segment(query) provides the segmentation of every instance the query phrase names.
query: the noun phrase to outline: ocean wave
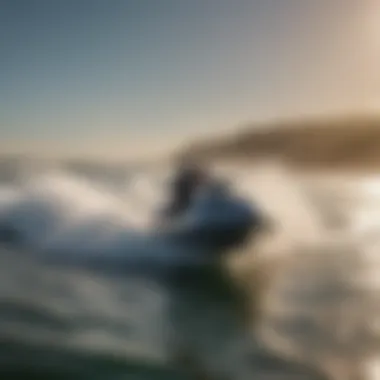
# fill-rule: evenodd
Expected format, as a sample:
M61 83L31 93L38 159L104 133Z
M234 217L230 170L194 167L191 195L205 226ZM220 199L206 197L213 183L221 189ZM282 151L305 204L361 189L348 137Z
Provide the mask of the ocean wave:
M117 192L104 181L92 181L89 176L82 176L53 166L46 169L32 172L0 188L0 226L12 226L24 236L26 243L22 248L28 255L20 255L21 249L0 250L1 293L0 316L1 336L8 339L9 347L17 345L19 352L34 353L41 367L50 350L55 362L78 359L83 364L83 356L90 357L105 353L120 359L122 372L133 371L131 362L164 362L182 349L193 354L208 371L222 374L231 373L233 378L247 378L258 365L252 369L252 357L247 345L247 329L239 324L234 298L218 284L212 288L207 282L195 281L190 286L180 287L149 274L142 277L120 267L120 259L130 255L128 265L143 255L133 242L144 240L155 206L164 196L164 179L167 173L146 170L120 179ZM280 356L305 354L302 360L315 364L312 359L324 360L323 369L340 360L350 361L349 354L370 353L377 338L376 332L366 327L376 325L378 292L375 277L379 267L376 262L377 240L369 242L363 234L355 235L349 227L333 241L328 239L329 228L324 225L322 215L328 211L318 206L296 174L280 166L271 164L260 167L220 168L236 182L237 189L265 210L276 223L276 230L264 239L265 244L242 251L243 266L248 270L261 262L249 259L259 256L271 263L267 273L270 283L263 309L265 313L264 324L271 333L269 337ZM161 254L164 262L186 260L176 245L171 251L166 243L161 249L157 242L151 242L145 264ZM46 265L46 257L54 254L74 264L69 268ZM104 258L96 274L87 270L88 255ZM280 256L289 257L288 265L277 274L271 273ZM263 291L251 275L246 284L252 295ZM107 262L124 272L122 276L111 276L104 267ZM45 252L43 263L33 260L35 252ZM95 359L84 365L88 373L96 369ZM364 331L361 346L355 350L355 340ZM319 191L332 196L328 186ZM313 352L310 342L318 343ZM340 328L335 336L332 326ZM167 337L174 335L175 342ZM32 348L24 347L27 342Z

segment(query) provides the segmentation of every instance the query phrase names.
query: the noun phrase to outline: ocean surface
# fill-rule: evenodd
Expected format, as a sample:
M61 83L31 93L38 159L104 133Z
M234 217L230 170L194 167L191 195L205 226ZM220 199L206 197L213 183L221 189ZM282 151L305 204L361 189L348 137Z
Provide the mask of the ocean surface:
M17 245L0 244L0 376L5 378L108 379L380 379L380 177L299 173L272 162L259 165L216 165L215 170L228 177L237 190L261 207L273 223L273 229L234 256L225 269L206 268L201 270L185 264L192 247L182 247L169 255L165 246L150 246L142 253L134 237L153 227L155 214L164 201L170 168L154 166L136 167L93 164L69 165L33 161L28 159L0 161L0 226L11 226L21 231L22 241Z

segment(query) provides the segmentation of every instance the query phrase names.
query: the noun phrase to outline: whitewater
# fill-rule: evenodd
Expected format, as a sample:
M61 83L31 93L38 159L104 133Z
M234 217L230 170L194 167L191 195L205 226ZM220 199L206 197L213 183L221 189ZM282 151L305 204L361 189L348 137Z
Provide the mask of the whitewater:
M254 299L260 296L260 319L252 315L247 324L242 323L233 299L218 280L212 280L210 272L182 272L181 267L193 266L191 247L164 246L151 242L142 248L138 236L154 226L154 216L166 196L166 182L170 175L170 167L122 168L111 173L100 166L97 170L72 169L54 162L47 166L30 165L30 160L24 160L10 176L0 173L0 225L16 227L24 239L19 246L0 246L0 295L1 372L31 370L40 378L45 374L95 379L158 379L213 378L217 379L284 378L332 378L336 379L379 378L380 286L379 276L380 180L375 177L307 175L273 162L257 165L217 164L214 170L229 178L238 191L263 209L273 223L273 229L237 255L228 268L240 279L244 279L244 288ZM265 272L266 286L261 288L256 281L257 268Z

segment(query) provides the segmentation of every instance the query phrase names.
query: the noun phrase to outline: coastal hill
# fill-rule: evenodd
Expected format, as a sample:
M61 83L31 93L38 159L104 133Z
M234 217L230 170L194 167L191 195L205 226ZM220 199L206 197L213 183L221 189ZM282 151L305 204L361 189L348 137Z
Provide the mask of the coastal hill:
M185 152L207 159L238 159L251 161L274 158L284 160L290 164L303 167L330 168L348 168L380 169L380 115L357 115L353 116L316 117L292 119L247 125L226 136L193 143Z

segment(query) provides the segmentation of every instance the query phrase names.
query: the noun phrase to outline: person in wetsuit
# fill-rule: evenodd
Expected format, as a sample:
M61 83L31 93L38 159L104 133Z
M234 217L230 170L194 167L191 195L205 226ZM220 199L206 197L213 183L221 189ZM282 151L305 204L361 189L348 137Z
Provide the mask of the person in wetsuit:
M246 199L242 198L230 187L229 183L222 179L212 177L207 183L202 182L203 187L199 193L192 199L188 209L184 210L185 215L171 228L168 235L172 241L176 241L184 246L196 248L196 252L206 252L217 257L236 248L243 247L256 232L263 230L264 224L264 219L260 209Z
M180 164L174 176L174 178L171 184L169 200L169 204L163 212L163 217L168 220L172 220L181 216L187 211L193 200L196 193L201 185L202 186L207 178L205 170L193 162L184 160Z

